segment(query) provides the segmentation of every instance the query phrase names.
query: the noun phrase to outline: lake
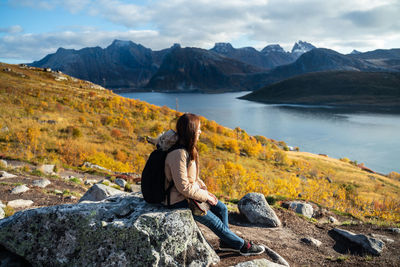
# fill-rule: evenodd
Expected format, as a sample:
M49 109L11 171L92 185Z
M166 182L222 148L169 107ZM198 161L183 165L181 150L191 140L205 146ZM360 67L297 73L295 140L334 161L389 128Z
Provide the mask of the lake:
M257 103L236 98L248 92L239 93L207 94L140 93L121 93L120 95L128 98L139 99L158 106L167 106L175 110L178 105L178 110L182 112L189 112L201 115L220 124L233 129L238 126L251 135L260 135L280 141L284 141L290 146L298 146L300 150L318 154L321 153L336 158L346 157L359 163L363 163L372 170L386 174L392 171L400 172L400 114L380 113L368 111L351 111L324 106L278 105Z

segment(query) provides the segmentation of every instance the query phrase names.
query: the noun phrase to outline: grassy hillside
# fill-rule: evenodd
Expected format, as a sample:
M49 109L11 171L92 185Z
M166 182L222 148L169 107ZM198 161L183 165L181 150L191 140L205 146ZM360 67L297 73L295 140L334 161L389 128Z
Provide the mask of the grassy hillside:
M347 105L384 106L400 107L400 73L370 72L342 71L332 71L330 72L319 72L302 75L291 78L268 86L242 97L244 99L268 103L312 104Z
M182 114L166 107L158 107L141 101L124 98L96 85L61 74L11 65L1 64L0 75L0 153L2 158L21 159L34 164L53 163L60 168L68 166L79 169L86 169L81 165L86 161L100 165L113 171L141 173L147 157L154 147L145 140L147 136L156 137L159 133L174 127L176 119ZM347 159L339 160L302 152L288 152L284 142L279 142L260 136L250 136L241 128L229 129L202 117L202 133L199 145L201 157L201 175L211 191L223 198L237 199L249 192L259 192L265 195L277 195L289 198L302 198L341 212L347 212L355 216L374 220L381 219L391 222L400 222L400 202L398 198L400 191L400 175L392 172L390 177L365 172Z

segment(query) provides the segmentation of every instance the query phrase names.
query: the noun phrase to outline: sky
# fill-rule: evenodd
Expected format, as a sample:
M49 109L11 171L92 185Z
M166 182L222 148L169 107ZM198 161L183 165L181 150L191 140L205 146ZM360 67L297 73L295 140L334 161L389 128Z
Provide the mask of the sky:
M60 47L71 49L99 46L104 48L111 44L114 39L129 40L155 50L167 48L178 42L184 47L198 47L206 49L212 48L216 42L229 42L236 48L251 46L259 50L270 44L279 44L289 52L296 41L301 40L309 42L315 46L333 49L344 54L349 53L354 49L364 52L379 49L400 48L400 0L216 0L136 0L132 1L122 0L0 0L0 61L8 63L27 63L39 60L48 54L53 53Z

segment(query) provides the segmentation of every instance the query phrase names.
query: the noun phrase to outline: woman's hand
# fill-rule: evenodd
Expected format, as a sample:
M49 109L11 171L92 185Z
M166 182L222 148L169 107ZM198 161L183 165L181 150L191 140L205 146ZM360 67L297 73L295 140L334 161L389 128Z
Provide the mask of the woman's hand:
M207 202L211 205L213 206L217 205L218 201L217 197L211 193L209 191L208 193L208 198Z

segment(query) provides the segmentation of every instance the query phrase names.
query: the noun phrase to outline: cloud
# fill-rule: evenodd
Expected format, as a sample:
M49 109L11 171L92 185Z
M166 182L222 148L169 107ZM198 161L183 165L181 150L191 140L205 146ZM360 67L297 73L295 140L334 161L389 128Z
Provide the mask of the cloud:
M92 31L79 31L75 32L71 31L56 32L39 34L31 34L7 35L0 38L0 57L4 58L25 60L29 62L40 59L46 55L51 53L55 53L58 48L61 47L68 49L80 49L86 47L100 46L105 47L111 44L114 39L131 40L142 40L145 44L156 39L162 41L157 32L149 30L137 31L133 30L125 31Z
M0 28L0 33L8 33L12 34L19 33L23 31L23 28L19 25L15 25L13 26L2 28Z
M106 46L114 39L131 40L153 49L162 49L170 46L174 43L180 43L184 46L193 46L205 48L211 48L215 42L232 42L234 46L254 46L259 49L269 44L280 43L286 50L290 50L294 42L301 40L308 41L319 47L331 48L343 53L347 53L354 49L366 51L381 48L400 47L400 21L397 17L400 12L400 3L396 0L334 0L330 1L310 0L283 1L279 0L235 0L225 1L203 0L147 0L136 1L120 0L39 0L34 2L26 0L9 0L8 2L17 6L27 6L49 10L61 7L72 13L80 12L81 15L94 17L99 20L105 20L118 28L118 31L104 31L89 25L83 25L79 30L71 25L64 25L68 31L34 34L23 34L17 30L12 31L1 29L7 35L0 37L0 57L11 55L17 58L38 59L60 47L79 49L88 46Z
M58 7L61 7L67 10L72 13L76 13L86 8L91 2L91 0L38 0L34 1L30 0L8 0L8 3L16 7L26 7L31 8L48 10L52 10Z

